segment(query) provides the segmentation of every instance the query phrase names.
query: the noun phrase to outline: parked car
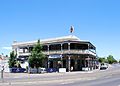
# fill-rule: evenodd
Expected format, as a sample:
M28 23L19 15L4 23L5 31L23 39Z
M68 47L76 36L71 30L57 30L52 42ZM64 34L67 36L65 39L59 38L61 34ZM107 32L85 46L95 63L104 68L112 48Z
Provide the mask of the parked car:
M106 63L102 63L100 66L100 70L104 70L108 68L108 64Z

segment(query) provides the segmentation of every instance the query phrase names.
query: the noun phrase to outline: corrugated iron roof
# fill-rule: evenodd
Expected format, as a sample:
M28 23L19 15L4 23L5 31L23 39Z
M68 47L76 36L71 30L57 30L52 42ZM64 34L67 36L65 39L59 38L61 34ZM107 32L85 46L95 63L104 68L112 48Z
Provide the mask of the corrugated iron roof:
M53 38L48 39L40 40L41 44L53 43L56 42L69 41L83 41L81 40L77 37L73 35L68 35L70 36L65 36L61 37ZM31 45L35 44L38 40L35 40L35 41L21 42L15 42L11 45L13 46L24 45Z

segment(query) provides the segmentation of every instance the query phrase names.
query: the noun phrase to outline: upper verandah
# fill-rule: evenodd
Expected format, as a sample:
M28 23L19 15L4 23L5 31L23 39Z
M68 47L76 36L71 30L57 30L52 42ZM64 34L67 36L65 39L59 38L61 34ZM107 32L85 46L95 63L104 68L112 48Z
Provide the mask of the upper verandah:
M73 41L78 42L82 42L89 43L94 47L96 47L89 42L90 41L81 40L77 37L73 35L68 35L70 36L65 36L61 37L53 38L48 39L40 40L40 43L44 45L47 44L51 44L64 42L70 41L69 42L71 41L72 43ZM13 42L12 47L22 46L33 45L37 43L37 40L33 41L23 42Z

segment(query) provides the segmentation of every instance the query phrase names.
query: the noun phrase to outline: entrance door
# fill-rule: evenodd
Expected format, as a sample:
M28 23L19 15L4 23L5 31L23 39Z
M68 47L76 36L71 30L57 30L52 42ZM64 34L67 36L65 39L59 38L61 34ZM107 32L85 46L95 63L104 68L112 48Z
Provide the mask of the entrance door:
M50 61L50 68L53 68L53 61Z
M77 60L77 69L78 71L82 71L82 60L78 59L80 60Z
M66 68L66 60L63 60L63 68Z

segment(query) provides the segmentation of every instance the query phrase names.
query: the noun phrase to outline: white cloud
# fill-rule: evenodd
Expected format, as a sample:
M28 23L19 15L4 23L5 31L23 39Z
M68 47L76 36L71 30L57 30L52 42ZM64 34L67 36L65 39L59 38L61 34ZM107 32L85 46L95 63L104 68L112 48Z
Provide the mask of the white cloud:
M12 50L12 47L2 47L2 49L8 50Z

